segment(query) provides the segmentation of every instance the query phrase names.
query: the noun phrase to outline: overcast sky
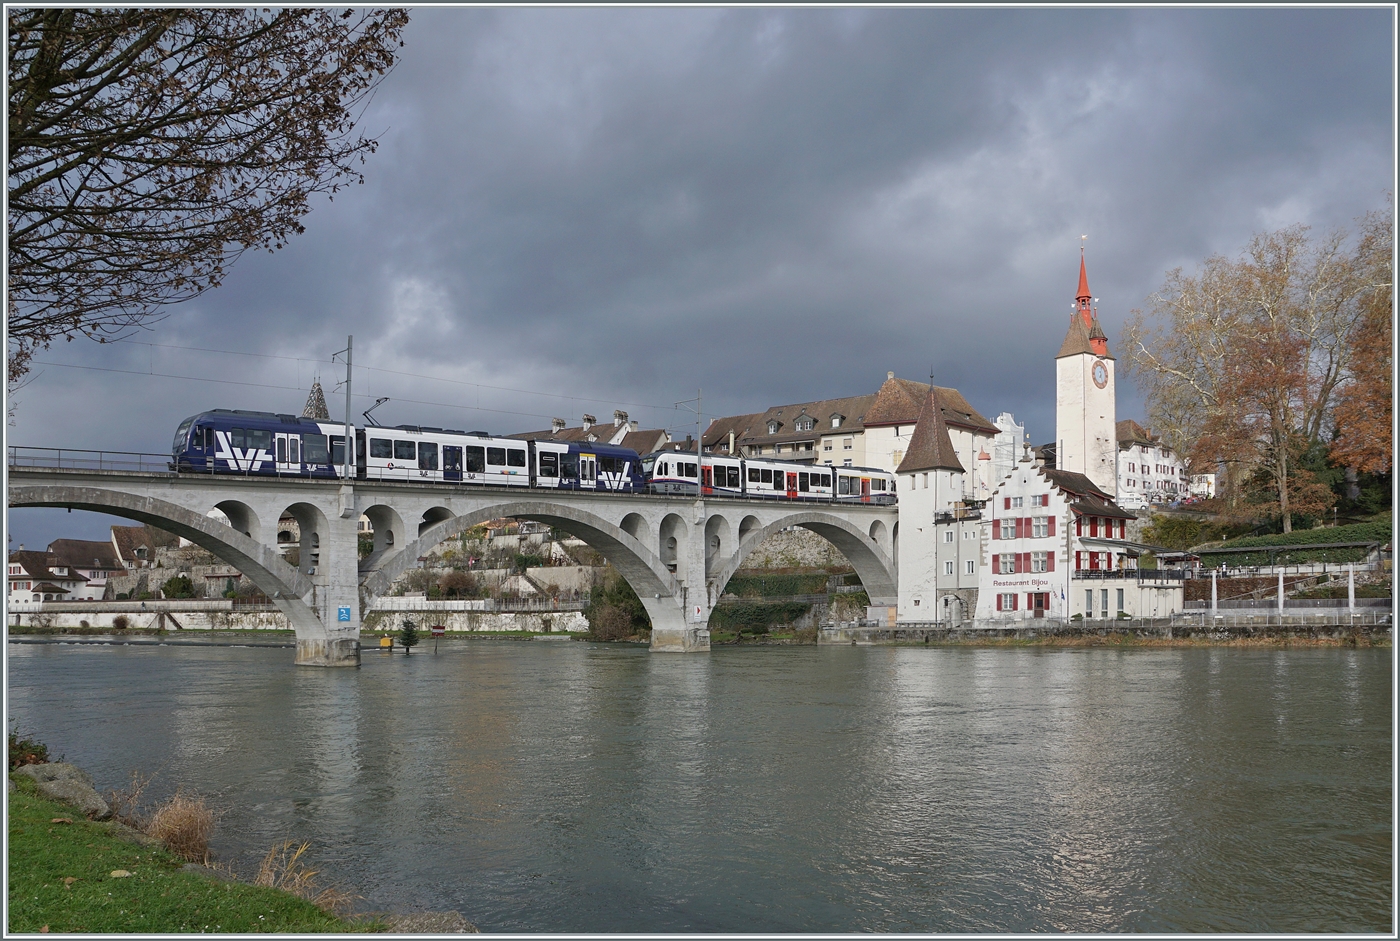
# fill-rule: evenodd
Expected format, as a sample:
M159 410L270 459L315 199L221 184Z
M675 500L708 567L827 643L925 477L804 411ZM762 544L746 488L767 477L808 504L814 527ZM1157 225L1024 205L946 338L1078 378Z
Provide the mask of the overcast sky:
M1194 267L1210 253L1237 254L1252 233L1300 222L1328 230L1383 204L1395 169L1391 9L415 9L400 61L360 123L382 143L365 167L367 184L316 205L288 249L241 259L222 287L173 309L155 329L116 346L78 340L39 354L34 380L17 394L10 444L162 452L181 418L214 407L299 411L319 370L333 415L345 413L330 355L355 335L354 416L385 394L380 420L502 432L547 428L553 415L576 425L584 411L610 422L613 408L684 437L695 416L673 406L702 390L705 415L759 411L772 405L875 392L887 372L956 387L988 418L1010 410L1037 442L1054 437L1053 359L1066 331L1085 233L1090 284L1115 354L1122 324L1175 266ZM12 543L37 548L58 537L104 538L108 518L20 509L11 513ZM1119 388L1118 417L1142 417L1141 397L1127 380Z

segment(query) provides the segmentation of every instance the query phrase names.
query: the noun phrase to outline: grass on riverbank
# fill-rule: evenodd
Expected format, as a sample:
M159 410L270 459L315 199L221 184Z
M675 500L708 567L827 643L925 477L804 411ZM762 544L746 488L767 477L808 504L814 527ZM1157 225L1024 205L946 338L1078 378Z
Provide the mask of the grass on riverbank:
M893 646L974 647L1149 647L1154 648L1221 647L1277 648L1292 647L1365 647L1388 648L1392 646L1392 639L1380 633L1361 633L1339 637L1268 634L1217 638L1200 636L1166 638L1110 633L1106 635L1086 635L988 638L952 638L924 643L920 641L898 642Z
M42 799L22 780L9 796L9 846L8 871L9 933L164 933L187 932L247 933L256 932L315 933L375 930L375 926L352 924L324 912L308 901L275 889L215 880L181 870L183 862L164 849L130 844L115 837L106 825L87 821L71 807Z

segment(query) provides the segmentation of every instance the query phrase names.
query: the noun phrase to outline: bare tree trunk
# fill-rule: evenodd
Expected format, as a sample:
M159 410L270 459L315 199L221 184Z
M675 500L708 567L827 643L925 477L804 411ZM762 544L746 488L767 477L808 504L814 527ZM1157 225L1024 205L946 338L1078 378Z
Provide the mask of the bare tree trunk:
M1287 436L1284 434L1284 441L1278 452L1277 465L1277 479L1279 487L1280 501L1283 523L1283 531L1286 535L1292 531L1289 503L1288 468L1288 446Z

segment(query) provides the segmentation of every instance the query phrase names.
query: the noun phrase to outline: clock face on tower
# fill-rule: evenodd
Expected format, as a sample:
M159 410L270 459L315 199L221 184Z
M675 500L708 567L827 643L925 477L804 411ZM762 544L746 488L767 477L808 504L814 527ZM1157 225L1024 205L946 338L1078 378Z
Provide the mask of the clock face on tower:
M1101 361L1096 361L1092 368L1092 378L1096 386L1101 389L1106 386L1108 379L1108 374L1105 364Z

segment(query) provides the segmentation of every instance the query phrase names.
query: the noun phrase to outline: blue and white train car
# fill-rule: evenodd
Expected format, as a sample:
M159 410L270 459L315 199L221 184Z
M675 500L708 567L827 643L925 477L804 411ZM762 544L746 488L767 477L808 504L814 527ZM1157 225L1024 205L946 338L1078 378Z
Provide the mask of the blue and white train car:
M552 489L638 493L645 489L645 481L640 458L634 450L598 442L563 442L533 439L530 443L534 456L534 479L536 487Z
M345 425L284 414L245 410L213 409L187 418L178 426L172 446L173 465L177 471L198 473L325 478L343 477L345 458Z

